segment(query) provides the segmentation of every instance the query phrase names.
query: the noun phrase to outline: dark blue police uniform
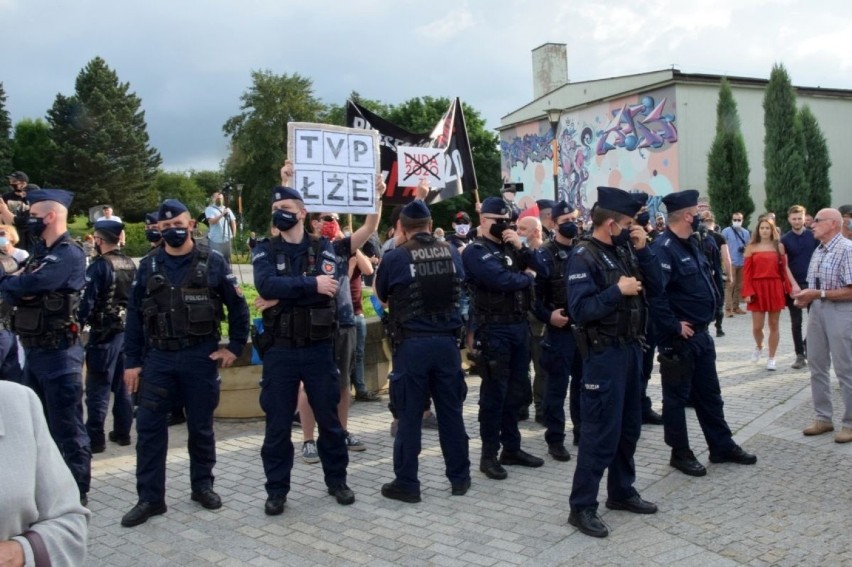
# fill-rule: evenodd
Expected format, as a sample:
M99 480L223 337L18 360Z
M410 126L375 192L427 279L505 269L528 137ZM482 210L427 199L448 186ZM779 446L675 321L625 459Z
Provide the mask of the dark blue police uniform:
M537 252L527 247L516 250L511 246L495 242L480 236L464 250L462 256L466 281L471 291L472 307L472 325L475 330L475 345L482 358L476 362L482 376L479 415L482 454L480 469L490 478L501 479L506 477L506 472L497 462L498 451L503 447L499 464L520 464L524 466L541 466L543 461L520 450L521 437L518 427L518 416L529 392L530 331L526 313L530 310L534 276L525 271L528 267L541 274L548 274ZM509 210L501 199L490 197L482 203L481 215L489 214L500 215L508 220Z
M440 443L446 466L445 470L455 495L465 494L470 484L470 468L468 439L463 422L462 409L467 390L462 369L459 348L459 334L463 325L459 305L460 289L464 274L461 258L454 246L439 241L425 230L385 255L376 278L377 297L390 305L389 325L393 350L392 397L399 424L394 443L394 481L383 486L382 493L387 497L410 502L420 501L420 483L418 479L418 457L421 450L421 433L423 409L431 394L437 414ZM413 201L402 210L401 219L429 220L430 215L423 201Z
M324 238L312 236L305 231L300 243L288 243L279 236L259 241L252 252L254 280L260 296L268 300L277 299L278 304L263 311L263 333L258 339L263 358L260 403L266 415L266 429L261 453L266 479L267 500L265 510L268 515L281 514L289 490L294 451L291 436L292 422L298 399L299 382L302 382L317 423L319 434L316 444L329 493L335 495L341 504L350 504L355 498L346 485L348 460L345 432L338 418L337 409L340 398L339 371L335 362L333 340L336 331L337 311L334 299L317 291L317 276L335 276L337 255L348 259L352 254L350 237L333 243ZM298 222L294 214L276 210L272 222L282 231L292 228ZM290 188L278 187L273 190L272 203L282 200L301 200L300 193ZM280 224L276 217L282 213L291 224Z
M85 280L86 261L84 252L66 232L48 247L42 241L25 265L24 273L17 276L4 275L0 283L0 290L5 300L16 307L12 320L12 326L25 350L24 382L35 390L43 402L50 432L73 475L84 501L89 490L91 456L89 439L83 423L82 394L82 377L83 349L79 340L79 325L76 317L77 305ZM44 201L56 202L68 208L74 195L63 190L38 190L28 193L28 199L31 205ZM41 236L45 214L37 218L30 216L34 235Z
M671 464L686 474L701 476L707 472L695 458L690 448L684 407L691 396L699 423L709 447L712 461L736 460L745 455L744 462L754 457L746 454L735 443L724 416L720 385L716 368L716 354L714 342L707 330L722 302L717 283L713 279L708 259L696 234L683 240L669 228L653 242L652 248L659 261L662 272L662 293L651 295L650 299L658 345L663 396L663 414L665 442L672 448ZM669 215L697 205L698 191L686 190L664 197ZM681 322L690 323L694 334L688 339L681 337Z
M142 368L137 398L137 489L140 504L147 503L160 513L164 512L166 461L168 446L167 418L175 395L184 400L187 421L190 476L193 498L209 508L221 506L221 502L205 504L202 496L212 490L214 479L212 470L216 462L213 413L218 404L220 382L216 361L209 357L219 348L220 330L224 304L228 314L228 350L237 356L241 355L248 338L248 307L236 280L223 256L196 243L188 254L177 256L169 254L164 247L152 251L140 263L129 299L125 335L126 368ZM182 204L170 198L160 206L160 219L173 218L187 211ZM169 228L163 234L175 232L185 240L188 230ZM127 518L122 519L125 526L136 525L138 518Z
M86 397L87 415L86 428L91 441L92 453L99 453L105 449L106 439L104 425L109 403L110 392L114 394L113 413L114 428L110 433L110 440L121 445L129 445L133 414L131 400L123 380L124 368L124 323L129 295L136 271L133 261L117 249L98 255L86 271L86 284L78 314L81 325L90 325L89 338L86 347ZM116 243L124 227L123 223L112 221L102 221L95 224L96 237L105 230Z
M607 489L607 507L642 513L654 513L657 507L641 500L633 486L636 476L633 456L641 431L641 380L642 346L647 318L647 309L643 291L634 296L622 295L618 283L621 277L636 278L649 287L659 284L659 268L653 255L647 247L632 252L626 243L607 244L593 237L581 241L567 262L568 313L578 329L578 348L584 357L581 397L581 430L577 462L570 499L571 514L568 521L588 535L603 537L609 534L596 515L599 486L604 470L608 470ZM597 206L632 218L641 207L627 192L600 186Z
M541 343L541 364L547 373L547 379L542 404L544 423L546 428L545 437L551 455L558 460L570 460L570 454L564 448L566 422L564 405L570 382L571 389L569 407L570 415L574 429L574 438L579 440L580 418L580 381L582 377L582 358L576 351L576 343L570 324L560 328L550 324L551 313L556 310L564 310L567 317L567 299L566 270L573 247L551 240L538 249L549 275L536 277L534 313L539 320L546 324L546 331ZM571 212L559 206L557 212L562 215Z

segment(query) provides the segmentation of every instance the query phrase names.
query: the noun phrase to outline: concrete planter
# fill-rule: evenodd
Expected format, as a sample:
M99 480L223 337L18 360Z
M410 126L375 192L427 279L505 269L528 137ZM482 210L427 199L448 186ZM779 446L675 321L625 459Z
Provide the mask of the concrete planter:
M247 419L264 417L259 401L262 365L251 365L252 352L251 343L248 343L242 354L231 368L220 369L221 380L219 405L214 413L214 417L225 419ZM384 338L382 326L378 317L367 318L367 329L365 349L365 384L368 390L379 392L387 388L387 377L390 370L390 351Z

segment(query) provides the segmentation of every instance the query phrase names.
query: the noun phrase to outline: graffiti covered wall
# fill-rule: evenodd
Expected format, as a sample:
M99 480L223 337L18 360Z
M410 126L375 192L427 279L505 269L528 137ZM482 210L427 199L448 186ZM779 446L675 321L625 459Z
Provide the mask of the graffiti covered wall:
M648 192L651 196L649 207L655 212L660 198L676 189L678 182L678 164L675 90L670 87L599 104L574 112L563 112L557 130L559 151L558 162L558 183L560 197L575 205L585 217L596 199L596 187L601 185ZM551 128L546 119L538 122L518 126L501 132L502 173L505 180L524 183L524 192L517 196L523 209L541 198L553 198L553 156Z

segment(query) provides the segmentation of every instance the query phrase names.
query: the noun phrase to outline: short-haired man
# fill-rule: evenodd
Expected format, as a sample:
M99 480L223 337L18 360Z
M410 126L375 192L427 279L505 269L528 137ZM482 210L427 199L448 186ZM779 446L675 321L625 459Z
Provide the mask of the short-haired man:
M807 331L808 343L808 353L813 401L816 416L812 424L802 432L807 436L823 434L834 430L832 419L832 395L829 371L833 363L839 383L841 395L845 406L841 430L834 436L837 443L852 442L852 242L841 235L842 216L837 209L821 209L813 220L814 237L820 242L811 259L807 275L808 289L802 289L794 297L799 308L810 306Z
M722 235L728 243L729 250L733 272L727 283L725 294L725 313L729 318L735 314L746 314L739 306L741 295L742 281L744 262L744 252L750 238L750 232L743 225L744 216L742 212L736 212L732 214L731 225L722 231Z
M531 390L528 389L528 401L522 408L518 419L525 420L529 418L529 401L533 401L535 412L535 422L543 423L542 401L547 381L547 371L540 365L541 351L541 341L545 328L545 323L539 321L531 310L528 317L530 323L531 337L530 352L533 365L533 374ZM543 244L543 226L541 220L533 216L526 216L518 220L517 230L522 242L534 250L540 250Z
M229 208L225 206L223 193L217 192L212 195L211 203L205 210L205 215L207 219L209 228L207 236L211 248L220 252L230 264L231 260L231 243L236 233L237 226L234 214Z
M786 252L788 268L793 280L797 282L799 289L807 289L807 273L809 264L814 251L819 244L812 232L804 227L805 208L800 205L794 205L788 209L788 219L791 229L782 236L781 241ZM802 310L796 306L793 297L798 290L794 289L794 293L787 297L787 306L790 312L791 328L796 358L792 366L793 369L800 369L807 365L805 347L802 332Z
M554 237L555 223L552 214L552 210L557 202L550 199L540 199L536 201L539 211L539 219L541 223L544 241L549 241Z
M32 234L28 225L29 213L29 202L27 196L28 190L36 186L30 185L28 175L21 171L16 171L8 175L8 184L12 190L2 195L0 202L0 223L15 226L19 233L20 239L19 247L32 254L38 244L39 238Z

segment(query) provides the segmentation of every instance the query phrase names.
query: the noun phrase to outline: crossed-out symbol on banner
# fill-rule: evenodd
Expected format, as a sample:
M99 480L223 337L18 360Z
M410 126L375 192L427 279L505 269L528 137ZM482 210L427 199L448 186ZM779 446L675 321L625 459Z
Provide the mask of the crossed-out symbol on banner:
M405 153L404 155L406 159L406 167L408 168L410 162L414 162L414 166L408 174L404 178L405 181L410 177L421 172L427 173L437 178L439 176L437 160L438 154L433 155L427 159L424 155L424 161L419 161L417 156Z

